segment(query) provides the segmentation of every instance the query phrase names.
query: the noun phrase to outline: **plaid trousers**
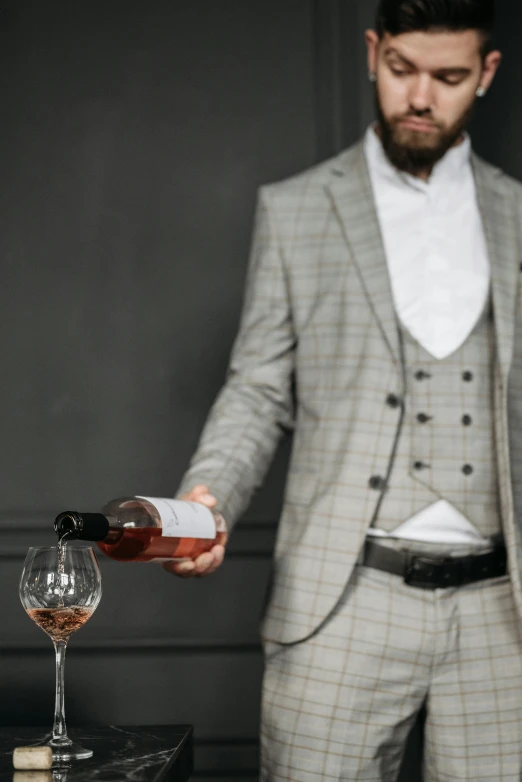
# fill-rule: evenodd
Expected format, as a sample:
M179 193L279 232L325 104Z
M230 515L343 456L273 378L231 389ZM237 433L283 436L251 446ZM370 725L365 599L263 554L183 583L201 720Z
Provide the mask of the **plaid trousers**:
M455 589L424 590L406 585L398 576L357 565L335 616L312 639L292 646L266 642L261 741L261 782L393 782L398 776L407 736L423 703L427 703L424 782L463 780L470 782L518 782L522 777L522 641L509 576L487 580Z

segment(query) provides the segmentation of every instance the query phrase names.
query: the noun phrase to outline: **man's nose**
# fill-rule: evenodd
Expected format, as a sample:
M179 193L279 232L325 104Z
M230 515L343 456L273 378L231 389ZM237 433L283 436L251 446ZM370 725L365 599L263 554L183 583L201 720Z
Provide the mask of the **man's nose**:
M434 105L434 94L432 82L429 76L421 74L412 82L409 98L410 105L416 112L426 112Z

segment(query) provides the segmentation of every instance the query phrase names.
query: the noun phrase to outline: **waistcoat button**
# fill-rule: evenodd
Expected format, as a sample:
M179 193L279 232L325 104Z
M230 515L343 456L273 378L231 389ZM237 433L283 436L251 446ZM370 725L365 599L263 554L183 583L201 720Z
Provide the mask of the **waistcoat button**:
M394 408L396 408L400 406L400 401L399 397L394 394L390 393L387 397L386 399L386 403L389 407Z
M462 424L465 426L467 426L471 425L472 421L472 420L471 416L468 415L464 415L461 420L462 420Z
M419 413L416 417L419 422L424 424L428 422L432 417L424 413Z
M466 382L470 382L473 380L473 376L472 372L468 371L464 371L462 375L462 379Z
M422 370L418 370L414 375L415 379L420 381L426 379L430 378L431 376L430 374Z
M419 471L424 469L428 467L428 465L427 465L421 461L415 461L413 465L414 469Z
M385 479L380 476L371 476L369 480L369 486L371 489L378 490L384 488L385 484Z
M471 465L467 464L466 464L462 467L462 471L465 475L469 475L473 473L473 468Z

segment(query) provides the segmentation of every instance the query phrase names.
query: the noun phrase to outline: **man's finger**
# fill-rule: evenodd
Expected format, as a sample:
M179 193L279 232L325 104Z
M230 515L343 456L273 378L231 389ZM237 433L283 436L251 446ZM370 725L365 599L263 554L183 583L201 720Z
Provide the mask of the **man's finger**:
M186 577L194 575L195 567L194 562L188 560L181 562L169 562L163 563L162 567L169 572L173 573L179 576Z
M195 567L195 573L199 575L206 571L210 567L211 567L214 561L214 558L211 552L205 552L197 557L194 563Z
M208 486L202 484L198 484L193 487L189 493L198 493L207 492L209 491Z
M225 554L225 545L217 545L212 548L211 552L213 556L214 563L217 567L223 562Z
M199 502L209 507L214 507L217 503L217 499L210 492L206 485L199 484L195 486L187 493L181 496L181 499L188 501Z
M200 564L200 567L196 566L196 575L204 576L209 575L217 570L224 560L225 550L224 546L218 545L213 548L209 553L212 557L209 563L206 564L207 560L203 560Z

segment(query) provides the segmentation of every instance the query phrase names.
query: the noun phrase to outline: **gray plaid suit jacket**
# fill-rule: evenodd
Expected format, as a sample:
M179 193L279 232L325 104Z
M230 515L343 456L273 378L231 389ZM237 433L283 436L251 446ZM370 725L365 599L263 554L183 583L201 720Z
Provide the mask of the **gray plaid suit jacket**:
M385 404L390 392L403 397L405 370L400 357L398 333L385 256L361 142L336 157L286 181L261 188L242 317L225 384L210 413L195 454L179 490L180 494L200 482L208 485L219 501L219 508L232 527L263 480L282 432L294 429L293 448L275 551L272 584L263 630L266 639L289 644L310 636L326 621L342 595L379 502L379 491L369 485L371 476L387 476L402 425L402 410ZM522 543L518 521L522 504L522 347L520 278L522 257L520 236L522 185L475 156L473 165L492 269L493 300L497 340L497 365L495 369L495 420L502 519L515 595L522 614Z

